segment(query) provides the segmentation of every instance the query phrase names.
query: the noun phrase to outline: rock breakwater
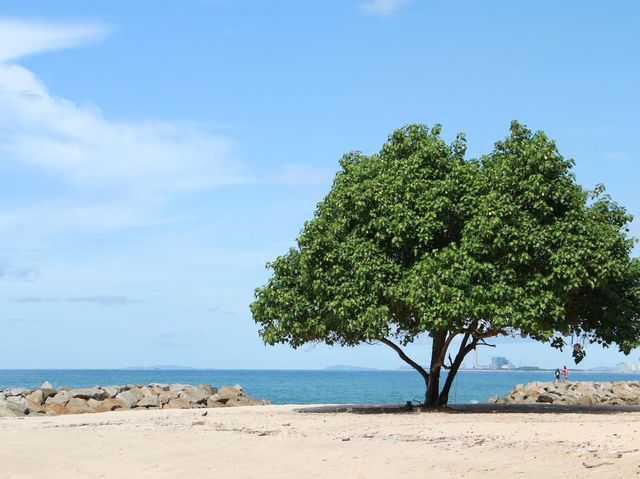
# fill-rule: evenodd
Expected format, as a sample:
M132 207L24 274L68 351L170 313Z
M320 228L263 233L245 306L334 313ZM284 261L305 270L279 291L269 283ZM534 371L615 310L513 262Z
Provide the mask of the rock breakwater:
M564 383L544 382L535 382L524 385L519 383L511 392L501 397L494 396L487 402L498 404L533 404L540 403L591 406L601 406L640 405L640 381L635 382L629 381L597 382L577 382L572 381Z
M217 388L207 384L202 384L197 386L180 384L159 384L155 383L147 385L135 384L85 388L70 388L66 387L54 388L46 382L39 388L10 388L0 390L0 417L16 417L30 415L55 415L106 412L121 409L185 409L263 405L272 404L269 400L256 399L246 395L240 385Z

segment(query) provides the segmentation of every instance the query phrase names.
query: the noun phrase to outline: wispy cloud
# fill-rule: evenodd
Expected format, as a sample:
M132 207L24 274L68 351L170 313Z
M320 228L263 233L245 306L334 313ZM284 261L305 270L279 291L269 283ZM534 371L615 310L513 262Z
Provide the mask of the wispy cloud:
M61 300L57 298L49 298L29 296L30 297L27 297L11 299L12 302L21 303L47 303L58 302Z
M18 303L54 303L58 302L81 303L91 303L103 306L121 305L125 305L142 302L140 300L121 295L95 294L95 295L71 297L67 298L58 298L36 297L32 296L14 299L11 301Z
M387 16L392 14L411 1L412 0L368 0L360 3L360 9L367 13L383 16Z
M68 298L66 302L75 303L93 303L98 304L101 306L111 306L115 304L126 304L139 303L141 300L130 298L127 296L116 295L112 294L96 294L89 296L81 296L74 298Z
M5 237L22 236L31 230L99 228L106 229L128 228L166 220L161 213L165 204L178 195L246 181L242 168L232 155L232 140L199 125L166 121L112 121L94 105L78 103L53 95L36 75L12 61L29 54L81 45L102 38L109 32L109 28L99 24L53 24L0 18L0 154L5 162L13 162L68 184L63 197L49 197L39 203L12 204L11 209L0 209L0 227Z
M27 238L35 243L41 238L70 233L103 232L169 223L184 219L177 213L168 213L167 205L174 199L196 192L233 184L259 184L265 182L298 185L329 183L334 174L301 165L287 165L283 170L261 178L251 178L243 164L235 157L232 138L200 125L168 121L114 121L92 104L79 103L54 95L35 73L15 63L16 59L35 53L78 46L101 39L110 32L110 27L97 23L59 24L0 18L0 157L8 164L12 163L28 174L39 174L63 186L48 194L46 188L40 190L38 200L22 200L11 203L10 207L0 204L0 233L5 244L16 238Z
M20 19L0 18L0 63L37 53L82 45L102 38L108 34L110 29L107 25L98 23L75 23L57 24L48 22L30 21Z
M9 264L0 263L0 281L34 281L40 274L40 270L34 266L13 266Z
M140 300L134 299L126 296L120 295L113 295L98 294L89 296L68 298L66 301L69 302L80 302L93 303L98 304L104 306L119 305L123 305L142 302Z
M8 319L8 322L19 324L23 324L27 325L27 324L50 325L57 325L62 324L52 321L45 320L39 319L26 319L17 317L13 317Z
M613 151L609 152L606 152L602 154L602 158L608 161L627 161L631 159L631 155L625 152L617 151Z
M205 131L192 125L156 121L146 122L116 122L108 120L94 107L79 105L64 99L54 97L32 72L18 65L0 65L0 127L2 134L0 149L6 157L59 175L73 185L83 187L115 188L121 191L171 192L204 189L237 181L241 178L230 157L231 142L228 138Z

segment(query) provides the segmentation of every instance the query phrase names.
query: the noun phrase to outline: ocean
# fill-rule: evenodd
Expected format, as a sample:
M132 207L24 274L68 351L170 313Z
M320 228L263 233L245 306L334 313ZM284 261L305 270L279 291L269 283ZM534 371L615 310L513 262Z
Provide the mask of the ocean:
M198 384L207 383L216 386L241 384L248 395L259 398L272 400L274 404L402 404L408 401L420 402L424 395L424 382L416 372L409 370L378 371L272 370L0 370L0 388L15 387L37 387L47 380L54 386L87 387L98 385L168 383ZM553 372L496 371L459 371L450 394L450 403L486 402L489 397L509 392L516 384L537 381L553 381ZM569 380L588 381L640 380L640 373L584 372L572 372Z

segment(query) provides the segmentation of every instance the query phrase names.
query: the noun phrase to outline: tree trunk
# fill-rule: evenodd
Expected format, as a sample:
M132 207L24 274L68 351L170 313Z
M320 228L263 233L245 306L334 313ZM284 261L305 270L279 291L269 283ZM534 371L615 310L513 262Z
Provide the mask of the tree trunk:
M474 349L478 340L472 339L471 343L466 344L470 337L470 333L466 333L463 339L456 357L449 370L448 375L438 400L438 406L442 407L448 404L449 393L456 375L464 359L469 352Z
M438 406L441 407L448 405L448 398L451 387L456 374L464 359L464 355L459 354L456 358L450 368L444 385L438 399Z
M445 330L440 330L434 333L433 338L432 351L431 360L424 406L426 408L433 408L438 406L439 392L439 385L440 373L442 366L443 349L445 346L447 331Z

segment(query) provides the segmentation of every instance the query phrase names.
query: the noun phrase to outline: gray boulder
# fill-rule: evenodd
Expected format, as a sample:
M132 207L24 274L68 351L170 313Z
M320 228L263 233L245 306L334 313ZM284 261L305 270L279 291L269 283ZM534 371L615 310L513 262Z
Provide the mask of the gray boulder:
M7 417L22 416L29 413L28 408L24 403L18 401L6 400L0 400L0 408L4 411L5 416L0 417Z
M197 404L201 404L206 402L206 400L212 395L209 392L198 387L191 387L179 392L179 398L187 399L190 403Z
M69 392L73 398L101 400L105 399L109 396L105 391L98 387L91 388L87 388L71 389Z
M116 399L120 400L124 404L126 408L133 408L137 403L139 399L138 396L129 390L130 391L124 391L117 394Z
M114 398L122 391L122 387L118 386L107 386L102 388L109 398Z
M73 396L67 391L64 390L59 392L53 396L48 397L45 402L45 404L59 404L66 405Z
M149 389L145 387L143 391L143 387L134 387L136 388L132 388L125 392L128 392L134 395L138 401L142 399L145 395L145 390Z
M66 407L69 413L74 414L91 413L95 411L90 408L86 400L78 397L74 397L67 403Z
M557 396L553 396L547 393L544 393L539 396L538 397L536 401L539 403L553 403L557 398Z
M188 388L192 388L193 386L182 384L177 383L175 384L170 384L169 386L169 390L172 391L180 391L184 390Z
M207 401L206 404L207 408L225 407L225 404L219 401L216 395L212 395Z
M255 399L247 396L239 396L235 398L230 399L226 402L226 406L229 407L245 406L266 405L267 402L260 400Z
M243 395L242 388L239 389L235 387L222 386L217 392L218 396L223 400L233 399L239 396Z
M41 390L35 390L35 391L25 397L26 401L39 406L43 404L44 402L44 396Z
M217 392L217 388L207 384L200 384L198 387L198 388L208 392L210 396L216 393Z
M5 394L7 397L12 396L23 396L23 397L31 393L32 391L31 389L23 388L10 388L12 389L4 390Z
M586 395L577 399L577 404L585 406L593 406L599 403L598 399L592 395Z
M120 400L116 398L108 398L102 401L94 408L95 412L105 412L112 411L118 409L127 409L127 406Z
M4 406L1 402L0 405L0 418L11 417L20 417L25 415L21 413L20 412L13 408Z
M162 404L166 404L170 401L178 398L179 391L175 390L166 390L168 391L164 391L160 392L158 396Z
M38 391L42 392L43 397L43 401L45 401L50 397L56 395L57 391L55 389L49 388L39 388Z
M96 408L102 404L102 401L99 401L91 398L87 400L87 406L94 411L96 410Z
M152 383L147 386L155 390L159 392L162 391L167 391L169 390L169 386L168 384L156 383Z
M160 407L162 404L158 396L154 395L145 395L141 400L137 402L136 407Z
M42 390L36 390L25 398L25 404L28 409L30 414L33 413L44 413L46 410L44 404Z
M173 399L163 406L163 409L187 409L191 408L191 406L190 402L186 399L182 398L177 398L179 399Z
M59 415L69 414L69 412L66 407L65 405L58 403L53 403L45 406L46 410L46 414L50 416Z

